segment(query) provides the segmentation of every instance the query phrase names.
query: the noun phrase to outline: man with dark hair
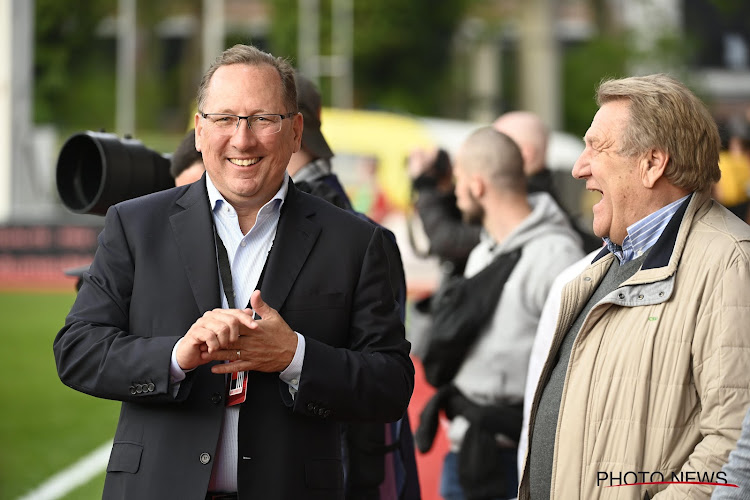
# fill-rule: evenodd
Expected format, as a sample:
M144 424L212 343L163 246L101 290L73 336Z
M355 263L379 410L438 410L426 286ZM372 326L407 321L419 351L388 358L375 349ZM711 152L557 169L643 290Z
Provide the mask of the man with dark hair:
M371 423L359 423L344 426L346 481L347 498L354 500L381 499L417 500L421 498L408 413L401 420L386 425ZM300 150L292 155L287 171L299 189L324 199L337 206L371 222L365 215L355 212L344 189L332 168L331 160L333 153L321 131L321 96L313 82L298 72L296 78L299 111L303 115L304 126ZM385 237L384 243L392 289L401 309L401 317L403 321L406 301L406 282L400 253L394 234L384 227Z
M391 290L381 229L298 190L285 172L290 157L301 145L303 118L298 114L294 72L287 62L250 46L238 45L226 50L208 70L201 81L195 119L196 149L202 153L207 174L199 181L118 204L109 209L96 256L54 346L58 374L65 384L94 396L123 401L103 493L104 499L246 499L283 500L344 498L340 429L342 422L366 421L383 423L400 419L406 410L413 389L414 375L398 307Z
M587 268L563 288L555 333L529 415L529 448L519 493L520 499L576 499L710 498L713 479L737 441L750 396L750 337L746 333L750 318L750 227L710 198L711 185L720 177L718 165L720 142L716 124L703 103L687 87L670 76L658 74L602 82L597 93L598 110L585 136L586 147L574 166L573 176L586 181L586 188L601 195L601 201L593 206L593 230L607 245Z
M195 147L195 129L191 129L182 140L173 154L170 159L170 174L175 180L175 185L180 186L197 181L202 176L205 171L202 155Z

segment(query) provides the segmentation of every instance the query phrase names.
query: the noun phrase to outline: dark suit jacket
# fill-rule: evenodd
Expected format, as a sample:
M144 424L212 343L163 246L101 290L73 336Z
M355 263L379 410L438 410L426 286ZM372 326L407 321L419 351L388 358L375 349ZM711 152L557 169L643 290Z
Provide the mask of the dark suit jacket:
M210 212L204 178L192 185L171 189L119 204L109 209L94 260L53 348L62 382L84 393L123 402L104 488L105 499L202 499L207 489L225 407L225 376L212 374L207 364L189 373L174 398L168 378L172 346L204 312L222 306ZM238 430L238 488L241 499L343 499L339 421L395 421L405 413L413 388L413 370L404 331L389 283L381 229L295 188L291 182L261 288L264 300L279 312L292 329L306 336L306 353L298 392L293 400L277 373L250 372L247 399L241 406Z

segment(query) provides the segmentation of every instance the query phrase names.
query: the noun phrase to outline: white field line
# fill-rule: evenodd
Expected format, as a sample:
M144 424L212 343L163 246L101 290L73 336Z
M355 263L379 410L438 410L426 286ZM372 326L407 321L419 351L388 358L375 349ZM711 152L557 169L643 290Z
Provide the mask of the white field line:
M75 463L52 476L39 486L17 500L56 500L63 497L73 490L87 482L106 469L113 443L110 440L79 460Z

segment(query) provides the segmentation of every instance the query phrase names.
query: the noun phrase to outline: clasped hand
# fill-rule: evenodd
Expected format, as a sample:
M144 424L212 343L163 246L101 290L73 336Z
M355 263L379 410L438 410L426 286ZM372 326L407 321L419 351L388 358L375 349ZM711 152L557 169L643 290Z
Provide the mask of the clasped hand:
M179 342L176 352L177 362L183 370L189 370L212 361L230 361L212 366L212 372L218 374L242 371L281 372L291 363L297 346L297 336L283 319L278 312L263 301L259 290L255 290L251 296L251 309L215 309L207 312L193 324L186 334ZM253 319L253 311L259 315L261 319Z

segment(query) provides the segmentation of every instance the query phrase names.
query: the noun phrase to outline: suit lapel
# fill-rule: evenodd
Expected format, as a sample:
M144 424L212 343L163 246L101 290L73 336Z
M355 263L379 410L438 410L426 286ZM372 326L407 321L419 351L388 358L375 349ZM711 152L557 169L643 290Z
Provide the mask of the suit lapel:
M262 296L265 302L278 311L282 307L320 232L321 228L315 217L315 209L309 202L294 186L290 180L288 193L283 206L277 231L272 250L269 255L263 282L261 286Z
M170 224L180 252L180 257L192 289L197 304L201 314L207 311L221 306L215 246L213 236L211 214L206 191L205 174L200 180L193 183L176 203L179 208L170 217Z

